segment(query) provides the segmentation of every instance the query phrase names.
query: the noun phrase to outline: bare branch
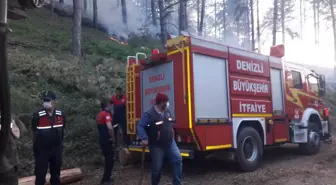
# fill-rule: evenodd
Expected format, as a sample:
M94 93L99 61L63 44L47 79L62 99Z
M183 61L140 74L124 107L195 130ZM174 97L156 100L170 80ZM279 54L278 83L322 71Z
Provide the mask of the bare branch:
M173 7L183 1L187 2L189 0L180 0L178 1L173 3L164 8L164 12L165 11Z

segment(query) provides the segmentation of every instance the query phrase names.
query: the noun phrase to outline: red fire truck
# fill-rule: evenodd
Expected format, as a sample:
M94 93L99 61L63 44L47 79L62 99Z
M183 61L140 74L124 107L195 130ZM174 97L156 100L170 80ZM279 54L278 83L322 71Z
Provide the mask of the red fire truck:
M278 145L286 143L297 143L308 154L315 154L319 152L321 142L330 136L329 131L328 112L325 108L322 99L325 93L325 80L324 76L298 66L288 65L280 59L284 54L283 46L271 47L271 56L267 56L189 35L182 35L167 41L167 53L160 53L156 49L150 57L138 52L135 56L128 56L127 67L127 132L133 143L127 149L128 153L137 153L141 152L140 142L136 136L136 125L143 113L153 105L156 93L164 93L168 95L176 135L175 139L178 144L183 157L191 158L196 157L200 154L207 154L218 151L227 151L232 152L235 159L243 171L253 171L257 169L262 158L264 147Z

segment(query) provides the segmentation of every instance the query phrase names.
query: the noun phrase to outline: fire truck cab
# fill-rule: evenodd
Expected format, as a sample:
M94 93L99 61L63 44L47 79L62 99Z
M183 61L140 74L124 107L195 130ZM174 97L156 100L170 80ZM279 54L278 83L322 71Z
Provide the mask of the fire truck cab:
M295 65L288 65L282 61L283 47L274 47L270 50L273 56L266 56L254 52L228 46L219 42L206 40L197 36L184 34L167 41L166 47L167 53L161 53L157 50L149 57L142 53L127 57L127 132L132 142L127 149L127 153L132 154L142 151L139 140L136 135L136 126L143 113L153 106L156 93L164 93L168 95L175 133L175 139L183 157L190 158L196 157L200 154L207 154L219 151L231 151L243 171L253 171L257 169L262 158L264 147L288 143L298 143L307 154L314 154L318 153L323 139L329 136L329 121L322 99L325 93L325 83L324 76Z

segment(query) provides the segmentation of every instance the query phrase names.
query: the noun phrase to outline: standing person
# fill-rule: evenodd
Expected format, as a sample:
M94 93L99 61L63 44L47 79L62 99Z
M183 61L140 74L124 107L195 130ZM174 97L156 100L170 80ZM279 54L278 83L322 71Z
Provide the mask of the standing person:
M173 185L181 185L182 163L182 158L178 147L174 139L174 131L172 125L170 121L170 113L168 109L166 109L168 105L168 96L164 94L157 94L155 101L155 105L153 106L146 112L144 114L137 126L137 132L138 136L142 141L142 146L144 147L149 146L150 153L152 161L152 175L151 179L152 185L158 185L160 181L161 173L165 157L167 157L172 165L173 175Z
M129 144L128 141L127 132L126 127L127 129L126 121L127 123L126 116L126 97L123 92L121 87L117 87L116 90L116 95L112 96L111 99L111 103L113 106L113 121L115 126L119 126L118 127L122 133L123 142L122 143L126 145ZM119 145L121 142L118 141Z
M36 175L35 185L44 185L46 181L46 176L49 165L51 175L50 182L51 185L60 185L60 173L62 162L63 144L64 130L66 125L66 121L65 117L64 112L55 108L56 104L56 95L50 91L46 91L43 95L43 108L33 114L33 117L31 123L32 124L34 152L35 162L35 177Z
M114 163L114 153L115 137L114 133L115 133L114 129L112 125L112 117L109 102L108 100L102 100L100 106L101 104L101 111L98 113L96 118L98 131L99 133L99 140L101 149L105 159L104 175L101 181L101 184L108 185L112 183L114 179L111 179L111 174L113 169Z
M18 167L19 159L18 161L17 142L18 140L22 134L22 133L26 132L26 129L24 125L16 116L12 115L12 121L10 127L10 133L6 147L4 156L1 158L0 163L0 185L18 185ZM1 129L1 124L0 126L0 131Z

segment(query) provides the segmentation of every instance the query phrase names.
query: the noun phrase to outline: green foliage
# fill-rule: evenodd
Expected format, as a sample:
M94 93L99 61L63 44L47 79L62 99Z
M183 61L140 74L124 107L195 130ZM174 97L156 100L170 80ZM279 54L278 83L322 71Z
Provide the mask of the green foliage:
M98 136L94 117L99 110L99 100L103 97L110 97L116 86L125 86L125 73L126 57L137 52L143 52L148 53L158 42L147 33L140 36L132 35L129 45L122 45L109 39L107 34L88 28L82 28L82 49L83 57L78 59L71 56L71 19L54 16L52 20L49 10L44 9L28 11L29 19L20 21L12 21L9 25L13 31L9 36L9 63L12 105L12 111L17 114L28 128L32 113L41 107L41 92L45 90L52 90L56 93L58 100L57 104L59 108L64 110L67 115L68 126L66 130L63 167L67 168L90 163L96 163L101 161L101 152L97 142ZM34 164L33 160L31 132L29 132L19 143L21 175L31 175Z

